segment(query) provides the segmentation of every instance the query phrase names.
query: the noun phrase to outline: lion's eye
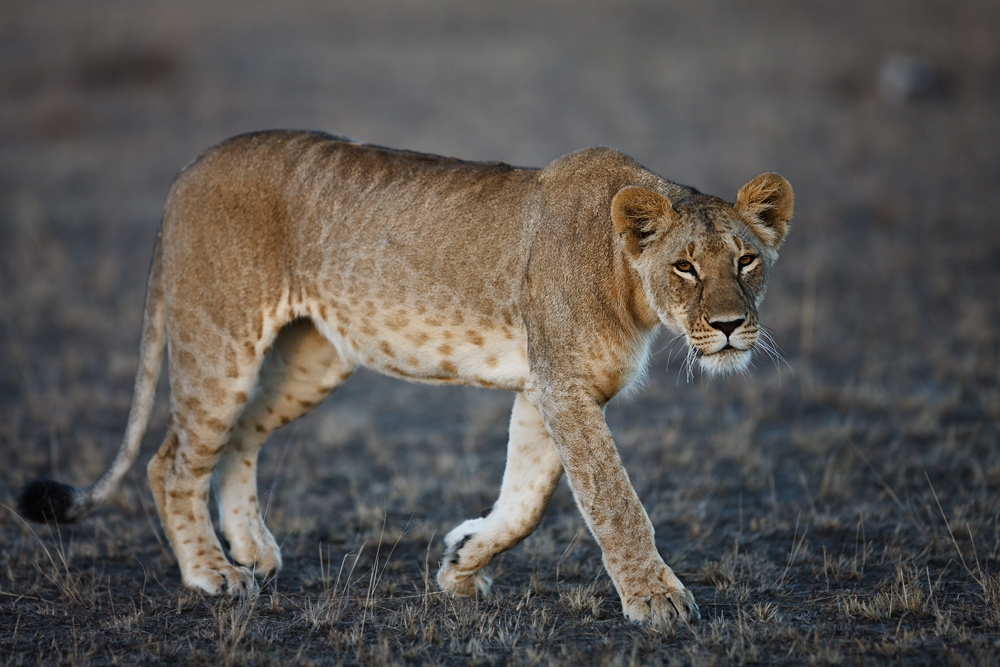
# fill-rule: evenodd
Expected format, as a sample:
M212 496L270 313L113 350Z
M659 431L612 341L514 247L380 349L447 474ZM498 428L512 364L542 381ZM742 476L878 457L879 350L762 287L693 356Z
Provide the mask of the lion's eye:
M748 266L753 263L756 258L755 255L747 254L740 257L738 261L741 266Z
M694 273L694 268L691 262L687 261L681 261L674 264L674 266L678 271L690 273Z

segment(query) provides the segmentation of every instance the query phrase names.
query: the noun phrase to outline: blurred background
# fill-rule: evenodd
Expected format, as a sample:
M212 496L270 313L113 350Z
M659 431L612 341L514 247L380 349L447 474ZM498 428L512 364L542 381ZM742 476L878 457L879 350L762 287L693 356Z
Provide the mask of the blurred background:
M662 338L643 392L608 406L607 417L632 479L655 525L659 549L697 597L707 620L672 644L619 623L618 603L564 482L533 537L497 561L496 596L481 604L504 613L506 628L528 613L522 645L547 647L524 664L583 664L600 632L605 646L630 647L657 665L684 653L699 665L736 662L751 640L766 653L761 662L867 662L875 645L881 654L930 664L996 662L1000 599L1000 2L975 1L0 0L0 505L10 508L25 481L41 476L90 485L106 468L118 448L132 394L145 282L162 206L173 176L205 148L237 133L267 128L318 128L361 141L478 160L538 166L576 149L604 144L625 152L659 175L732 200L750 177L779 171L797 194L793 228L772 277L761 318L784 349L784 362L758 361L751 375L709 380L680 374L681 351ZM361 372L309 416L279 431L261 454L261 494L286 562L249 649L287 665L311 641L310 656L371 644L397 656L410 649L400 615L411 605L398 591L427 591L442 534L492 504L502 475L510 394L479 389L425 388ZM39 539L10 511L0 511L0 638L25 662L77 662L77 643L103 657L105 645L129 663L222 652L226 624L215 607L182 593L179 574L161 536L142 467L163 436L165 380L140 460L111 504L80 524L55 531L35 526ZM359 579L357 599L320 633L312 600L327 600L330 565L365 546L394 542L393 562L383 566L368 636L347 634L367 612L371 590ZM424 596L420 631L431 647L415 651L465 665L487 628L462 603ZM138 623L119 621L114 609L135 609L139 582ZM484 644L500 663L513 653L507 644ZM373 572L374 549L367 549L356 573Z
M608 408L609 419L644 499L655 505L660 493L721 504L708 513L724 518L737 500L709 489L739 489L741 503L794 508L853 502L856 488L885 500L849 444L894 472L889 484L923 483L925 469L949 491L998 488L1000 468L995 456L1000 412L1000 39L1000 4L986 1L780 2L541 2L381 1L0 1L0 459L0 501L9 506L20 483L41 474L89 484L104 470L120 440L130 398L148 262L165 196L174 175L204 148L237 133L266 128L318 128L374 144L537 167L579 147L612 145L663 176L732 200L742 183L761 171L779 171L797 193L794 226L774 274L762 317L783 347L787 364L761 360L753 377L685 383L667 349L655 356L646 392ZM262 473L276 490L270 512L290 531L330 530L331 514L308 509L309 500L363 516L365 503L446 526L491 503L501 475L509 395L477 390L425 389L360 373L315 414L277 436ZM692 534L699 510L676 506L653 516L662 534L679 540ZM142 461L161 436L165 407L161 397ZM133 494L149 496L138 467ZM555 504L571 507L564 487Z

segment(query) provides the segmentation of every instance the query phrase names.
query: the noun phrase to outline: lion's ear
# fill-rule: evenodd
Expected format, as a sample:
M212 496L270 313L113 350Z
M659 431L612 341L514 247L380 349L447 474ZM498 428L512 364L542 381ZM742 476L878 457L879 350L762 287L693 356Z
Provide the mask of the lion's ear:
M611 203L611 216L615 231L622 239L626 250L633 258L637 258L643 250L650 237L674 218L674 211L668 199L654 190L638 186L627 186L617 192Z
M737 193L736 207L748 220L753 231L770 247L776 250L784 240L793 211L794 197L791 185L778 173L768 172L759 175L747 182Z

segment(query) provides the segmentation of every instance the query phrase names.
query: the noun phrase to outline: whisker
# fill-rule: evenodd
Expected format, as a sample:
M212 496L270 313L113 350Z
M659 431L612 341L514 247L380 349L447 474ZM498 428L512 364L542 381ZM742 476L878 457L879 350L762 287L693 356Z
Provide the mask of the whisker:
M677 353L677 349L672 349L669 355L668 356L667 363L665 369L666 370L668 370L673 360Z
M777 341L773 332L766 327L760 325L759 329L761 346L775 362L779 361L785 364L792 373L794 370L784 357L780 346Z
M779 379L779 384L781 377L781 364L784 364L788 369L790 373L794 376L794 370L784 357L772 331L760 325L757 345L772 361L778 371Z
M678 341L685 337L684 333L676 335L671 341L660 350L670 347L665 370L668 369L673 359L678 352L676 345L677 341Z
M682 333L674 336L658 350L657 350L655 354L658 354L671 347L679 340L686 335Z
M687 360L687 358L685 357L681 362L678 369L676 381L676 384L681 384L681 376L685 371ZM688 351L686 356L691 353Z
M701 356L701 352L696 348L690 345L684 360L678 373L678 382L679 384L680 371L685 371L685 378L687 383L693 383L694 377L694 368L698 358Z

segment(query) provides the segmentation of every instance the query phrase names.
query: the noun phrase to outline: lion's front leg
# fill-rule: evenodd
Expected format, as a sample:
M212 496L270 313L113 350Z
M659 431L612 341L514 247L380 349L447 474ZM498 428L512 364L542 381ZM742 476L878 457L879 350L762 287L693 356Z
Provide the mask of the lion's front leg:
M499 498L487 516L463 522L445 536L445 551L437 577L439 587L453 595L470 596L488 593L492 581L480 571L496 555L511 548L533 532L541 518L561 475L562 465L545 425L537 411L522 394L517 394L512 412L506 465Z
M587 524L602 549L603 561L621 598L624 615L632 622L668 628L676 620L683 622L700 618L700 613L693 597L662 559L655 546L653 527L627 475L607 427L602 410L594 399L582 391L558 395L550 391L538 397L538 407L552 434L576 501Z

